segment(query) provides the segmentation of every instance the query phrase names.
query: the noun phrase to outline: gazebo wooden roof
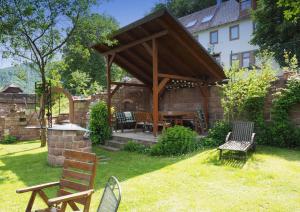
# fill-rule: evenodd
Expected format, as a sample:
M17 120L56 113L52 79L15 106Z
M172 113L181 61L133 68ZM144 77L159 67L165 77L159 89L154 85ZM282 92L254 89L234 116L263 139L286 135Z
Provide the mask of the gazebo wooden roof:
M166 10L161 10L145 17L129 25L122 28L112 36L112 40L116 41L116 45L98 44L92 47L107 58L107 76L108 90L109 92L112 84L117 85L116 89L108 93L108 106L110 106L112 96L120 86L142 86L139 84L133 84L118 82L112 82L110 75L110 67L113 62L126 70L132 75L145 84L141 85L152 88L153 94L153 107L154 135L157 131L158 115L158 95L164 88L168 82L172 79L201 82L205 88L210 83L223 80L225 75L221 67L186 29L183 25ZM203 94L207 94L204 87ZM205 107L209 107L207 102Z

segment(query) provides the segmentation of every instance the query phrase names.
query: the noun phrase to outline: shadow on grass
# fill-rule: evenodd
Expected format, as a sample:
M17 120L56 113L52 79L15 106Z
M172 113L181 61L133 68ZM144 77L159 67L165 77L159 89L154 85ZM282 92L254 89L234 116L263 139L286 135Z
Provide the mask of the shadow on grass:
M97 173L95 183L95 189L97 190L103 188L107 180L111 176L116 176L119 180L121 182L134 177L158 170L164 167L175 163L193 156L197 153L179 157L154 157L141 154L125 152L126 151L114 152L110 152L102 150L97 147L93 147L93 152L97 153L98 160ZM18 181L22 181L25 185L30 186L48 182L59 181L61 173L61 168L56 168L52 167L47 164L47 152L29 153L31 151L39 148L32 148L21 151L10 152L10 153L0 156L0 160L4 165L0 166L0 172L5 172L7 171L12 172L18 177ZM7 182L6 176L0 179L0 183ZM50 190L50 196L56 193ZM26 147L26 141L24 144Z
M216 149L209 149L211 150L207 153L209 154L204 160L205 163L214 165L219 166L229 166L235 168L243 168L247 161L245 160L244 155L237 153L229 151L223 153L221 161L219 158L219 151ZM250 157L251 157L251 155L247 156Z

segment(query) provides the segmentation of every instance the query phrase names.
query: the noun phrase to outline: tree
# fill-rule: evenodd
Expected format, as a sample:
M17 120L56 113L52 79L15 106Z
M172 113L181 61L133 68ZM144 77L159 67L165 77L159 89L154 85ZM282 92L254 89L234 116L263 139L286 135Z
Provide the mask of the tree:
M274 56L276 60L281 66L285 66L284 51L286 51L296 56L299 61L300 57L300 50L298 47L300 43L300 22L294 21L294 19L285 18L286 11L290 10L289 4L285 5L285 3L289 1L260 0L258 2L257 9L253 13L254 22L256 23L256 27L253 38L251 42L252 44L257 45L263 50L267 50L271 52L274 52ZM299 2L299 0L296 1Z
M40 113L40 123L42 128L44 129L46 125L45 112L45 93L47 81L46 80L46 68L48 63L53 60L56 53L62 48L76 28L79 18L89 11L89 7L95 2L90 0L11 0L7 1L1 1L0 14L0 43L5 52L4 51L3 56L17 58L24 62L28 63L40 73L42 82L41 86L42 102ZM41 146L46 146L46 130L42 130L41 141Z
M91 47L93 44L105 42L110 42L107 37L110 34L118 28L117 22L112 17L96 14L91 14L81 18L78 23L77 28L75 29L73 34L68 41L63 51L63 59L66 64L68 68L61 72L62 78L66 87L70 89L73 94L79 94L72 88L77 87L82 87L81 82L79 81L74 81L74 75L71 73L85 73L87 78L89 78L91 83L96 83L102 86L102 87L106 87L106 67L104 58ZM113 76L118 75L123 72L115 68L111 71ZM85 89L88 89L85 85ZM83 90L80 89L76 91Z
M279 0L278 3L279 6L285 8L284 12L284 16L286 20L290 20L294 22L298 22L300 18L300 1L298 0Z
M151 11L153 12L164 8L167 8L174 16L179 18L180 17L191 14L192 13L201 10L210 6L213 6L216 2L216 0L167 0L163 2L162 1L155 4Z

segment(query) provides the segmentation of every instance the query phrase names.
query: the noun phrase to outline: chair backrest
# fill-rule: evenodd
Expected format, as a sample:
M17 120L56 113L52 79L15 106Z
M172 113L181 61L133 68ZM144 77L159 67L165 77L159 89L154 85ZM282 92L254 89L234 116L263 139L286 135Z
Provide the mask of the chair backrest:
M64 153L65 160L64 161L62 175L60 182L60 188L58 192L58 196L61 196L70 194L91 189L93 189L94 185L94 181L96 173L96 165L97 159L95 154L91 153L68 150L65 150ZM75 201L78 203L85 205L85 200Z
M232 136L232 140L241 141L251 141L251 137L254 130L254 123L252 122L239 121L235 121L234 123L233 121Z
M125 117L126 122L136 121L135 120L134 113L132 112L123 112Z
M109 178L109 179L104 190L97 212L116 212L118 209L121 199L121 188L117 179L113 176Z
M146 122L147 120L147 113L145 112L136 111L138 112L134 112L134 114L136 122Z
M125 123L126 122L126 118L124 113L122 112L117 112L116 111L115 116L117 123Z

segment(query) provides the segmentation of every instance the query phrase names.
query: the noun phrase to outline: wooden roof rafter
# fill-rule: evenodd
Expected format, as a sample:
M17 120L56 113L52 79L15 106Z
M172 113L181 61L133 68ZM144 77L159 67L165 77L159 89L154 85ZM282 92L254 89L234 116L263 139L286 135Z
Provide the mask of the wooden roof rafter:
M135 46L141 44L145 42L153 39L158 38L167 34L168 32L167 30L163 30L159 32L158 32L143 38L132 42L124 45L121 44L120 46L114 47L111 49L105 52L101 53L103 55L109 55L114 53L118 53Z

